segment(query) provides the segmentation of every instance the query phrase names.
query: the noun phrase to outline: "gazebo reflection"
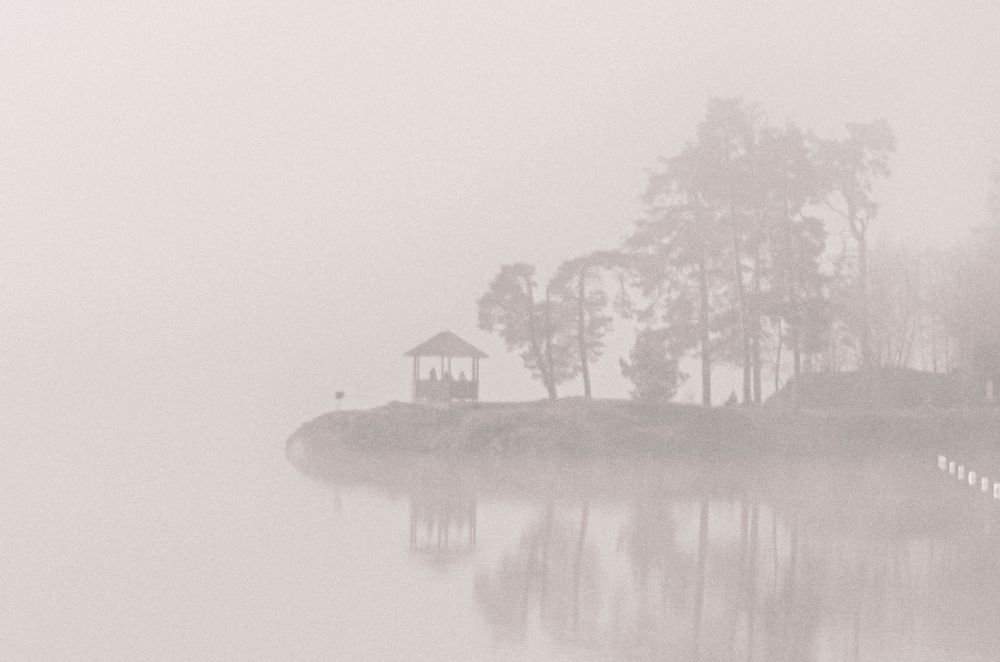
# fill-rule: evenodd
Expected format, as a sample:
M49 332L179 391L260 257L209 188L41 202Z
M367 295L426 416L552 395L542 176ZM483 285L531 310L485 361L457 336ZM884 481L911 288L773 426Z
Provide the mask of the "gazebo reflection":
M475 495L470 493L435 492L416 494L410 496L410 521L409 542L411 553L424 557L433 564L443 566L462 559L474 552L476 543L476 517L477 505Z

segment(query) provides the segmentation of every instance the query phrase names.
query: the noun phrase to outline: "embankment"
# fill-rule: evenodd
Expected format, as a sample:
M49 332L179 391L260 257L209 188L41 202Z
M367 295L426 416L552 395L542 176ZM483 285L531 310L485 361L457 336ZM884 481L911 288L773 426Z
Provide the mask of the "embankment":
M726 456L769 453L816 455L911 451L920 454L939 452L991 453L1000 440L1000 415L991 408L918 408L881 412L861 410L795 410L778 406L755 408L705 408L691 405L646 403L628 400L588 400L570 398L561 400L518 403L478 403L438 407L394 402L371 410L331 412L301 426L289 440L289 448L302 458L322 460L331 453L401 451L423 454L537 455L541 454L668 455Z

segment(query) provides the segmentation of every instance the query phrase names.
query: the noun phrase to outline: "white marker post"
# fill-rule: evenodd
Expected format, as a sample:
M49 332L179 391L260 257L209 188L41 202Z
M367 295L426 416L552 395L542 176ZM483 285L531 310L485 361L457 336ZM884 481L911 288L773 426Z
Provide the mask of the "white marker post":
M1000 482L995 482L993 486L993 498L996 499L1000 499Z
M948 468L949 474L955 474L956 472L956 468L957 466L955 461L950 461L948 465Z
M984 493L988 492L990 483L989 479L985 477L981 478L981 491Z
M958 468L958 480L963 481L965 478L965 469L964 465L960 465Z
M968 485L973 487L976 485L977 479L976 480L977 475L975 471L969 471L968 476Z
M946 456L940 455L938 457L938 465L939 469L943 471L947 470L947 460Z

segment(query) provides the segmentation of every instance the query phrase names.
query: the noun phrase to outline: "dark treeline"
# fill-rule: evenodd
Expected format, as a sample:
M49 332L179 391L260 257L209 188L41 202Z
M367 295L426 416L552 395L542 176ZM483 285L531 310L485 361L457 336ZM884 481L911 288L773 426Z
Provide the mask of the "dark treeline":
M1000 167L994 179L990 210L993 224L979 227L969 244L948 250L913 251L893 245L870 246L870 229L878 214L875 183L888 177L896 140L886 119L846 124L842 135L824 139L791 122L769 125L754 106L737 99L711 99L694 139L651 171L642 198L645 211L621 246L565 260L544 286L538 284L534 267L524 263L503 265L478 304L480 328L498 333L554 399L559 384L581 376L585 397L592 395L589 365L599 357L616 316L635 324L635 343L627 360L620 359L622 372L634 385L634 396L669 400L685 377L677 365L684 355L700 360L703 405L711 405L713 369L723 363L742 369L742 403L762 402L766 371L777 390L783 378L809 372L857 369L865 373L881 366L916 367L937 372L953 371L966 361L975 346L992 338L1000 310L1000 236L989 228L1000 227Z

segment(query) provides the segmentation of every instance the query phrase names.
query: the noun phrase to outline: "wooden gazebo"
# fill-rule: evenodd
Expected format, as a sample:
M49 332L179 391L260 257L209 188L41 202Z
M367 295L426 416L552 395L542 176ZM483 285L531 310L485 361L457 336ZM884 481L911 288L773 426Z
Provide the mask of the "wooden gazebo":
M404 354L413 358L413 400L444 402L455 400L478 400L479 372L479 359L488 357L485 353L449 331L443 331ZM457 376L453 370L453 359L471 359L468 372L460 368ZM421 363L421 357L438 358L440 363L429 361L424 365L429 368L424 373Z

